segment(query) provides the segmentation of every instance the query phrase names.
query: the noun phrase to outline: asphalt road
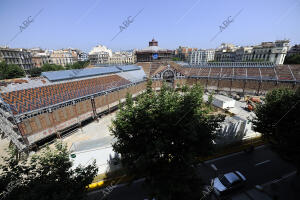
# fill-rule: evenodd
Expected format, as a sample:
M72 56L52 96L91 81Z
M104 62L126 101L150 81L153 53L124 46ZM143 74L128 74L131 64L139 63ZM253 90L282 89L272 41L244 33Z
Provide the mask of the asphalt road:
M237 170L241 172L247 179L246 185L244 189L248 189L252 188L256 185L265 185L273 181L289 174L296 171L295 167L279 158L279 156L273 152L268 148L263 146L255 149L252 153L247 153L241 152L233 154L213 160L208 161L203 164L199 165L199 170L198 172L204 181L209 185L210 179L215 177L219 174L221 174ZM105 192L102 190L90 192L89 196L91 200L99 200L103 199L114 200L143 200L147 199L146 192L142 185L143 181L141 180L134 183L129 186L125 185L119 185L115 187L107 189ZM105 199L103 193L106 193Z

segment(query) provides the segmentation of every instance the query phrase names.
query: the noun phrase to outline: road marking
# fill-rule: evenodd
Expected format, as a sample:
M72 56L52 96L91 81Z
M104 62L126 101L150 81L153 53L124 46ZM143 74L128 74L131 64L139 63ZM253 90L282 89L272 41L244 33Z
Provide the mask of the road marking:
M265 183L260 186L264 187L273 183L277 183L294 175L298 172L296 171L294 171L290 173L282 176L281 178L275 179L271 181Z
M238 152L230 154L223 156L213 159L205 161L204 163L208 164L209 163L220 160L231 157L242 154L246 154L245 153L244 151L239 151L241 152ZM254 150L256 150L261 149L267 147L264 145L260 145L262 146L255 147Z
M210 160L205 161L204 163L208 164L209 163L223 159L234 156L245 153L242 151L240 152L238 152L227 155L217 158Z
M261 165L267 163L271 161L269 160L265 160L265 161L255 164L255 166Z
M216 172L218 170L216 166L213 164L211 164L211 166Z
M254 148L256 150L263 148L267 147L265 146L267 145L261 145Z
M294 171L290 173L283 176L282 175L282 179L285 179L296 174L297 172L298 171Z

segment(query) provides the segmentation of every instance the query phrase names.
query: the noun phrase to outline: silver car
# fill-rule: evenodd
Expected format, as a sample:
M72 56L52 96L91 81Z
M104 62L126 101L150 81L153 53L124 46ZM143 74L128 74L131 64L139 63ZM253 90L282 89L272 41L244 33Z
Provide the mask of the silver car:
M218 196L222 196L225 194L226 194L232 190L239 187L243 185L246 180L246 178L238 171L233 172L227 173L222 176L214 178L213 181L213 187L214 193Z

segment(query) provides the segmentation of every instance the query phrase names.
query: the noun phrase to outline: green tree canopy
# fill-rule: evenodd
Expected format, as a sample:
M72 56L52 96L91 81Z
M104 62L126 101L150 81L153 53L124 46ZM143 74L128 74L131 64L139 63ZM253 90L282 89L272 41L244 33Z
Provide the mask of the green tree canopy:
M42 70L43 71L54 71L63 70L80 69L85 68L89 63L89 61L79 61L72 64L68 64L64 67L63 67L59 65L51 64L47 64L43 65Z
M0 80L5 79L6 76L7 66L6 62L2 61L0 63Z
M73 64L72 69L81 69L87 66L89 62L90 61L80 61L76 62Z
M198 84L190 88L186 88L180 92L163 86L160 92L154 92L151 87L151 82L148 84L146 92L139 96L135 103L128 93L125 104L120 110L115 119L111 128L112 133L115 137L116 141L113 145L114 150L121 154L122 164L126 170L127 174L134 177L146 177L146 185L150 187L151 196L160 199L200 199L202 183L196 172L197 156L206 156L213 151L213 141L216 131L219 127L219 123L224 120L224 116L217 116L210 114L206 104L202 101L203 90Z
M29 73L31 77L37 77L41 75L42 69L40 68L34 67L36 68L31 68L33 69L28 70L28 74Z
M284 63L285 64L300 64L300 54L294 54L296 55L286 56Z
M173 56L172 61L180 61L182 60L178 57L174 57Z
M72 65L71 64L67 64L65 67L66 70L68 70L72 69Z
M1 192L0 197L1 200L61 200L74 200L72 199L80 200L85 198L86 186L91 183L94 177L97 173L97 168L94 163L85 167L80 166L75 169L71 169L72 165L66 146L61 143L57 143L55 149L50 149L48 148L41 153L32 157L31 159L21 160L16 159L16 157L13 151L10 152L10 157L4 158L4 164L0 166L1 173L0 178L0 188Z
M72 69L81 69L86 67L89 63L89 61L77 61L79 62L75 62L75 63L71 65L72 64L68 64L65 68L69 70Z
M270 92L266 95L265 102L263 105L258 106L255 112L256 116L253 121L254 130L260 132L263 136L272 146L277 152L294 163L299 169L300 165L300 120L299 116L300 110L300 88L296 91L280 88L282 89L276 89Z
M54 64L44 64L41 69L42 69L43 72L50 71L54 71L65 70L65 68L63 66Z
M25 73L23 69L19 66L15 64L8 64L4 61L0 63L0 79L5 79L20 78L25 76Z

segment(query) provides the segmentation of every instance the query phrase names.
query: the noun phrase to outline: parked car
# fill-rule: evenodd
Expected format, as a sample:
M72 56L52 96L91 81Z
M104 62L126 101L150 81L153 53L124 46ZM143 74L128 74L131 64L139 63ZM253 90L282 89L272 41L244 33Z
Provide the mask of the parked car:
M243 175L238 171L233 171L235 172L230 172L225 174L222 176L217 177L213 179L213 190L215 194L219 197L223 196L231 192L231 191L241 187L242 186L243 186L246 180L245 176Z

